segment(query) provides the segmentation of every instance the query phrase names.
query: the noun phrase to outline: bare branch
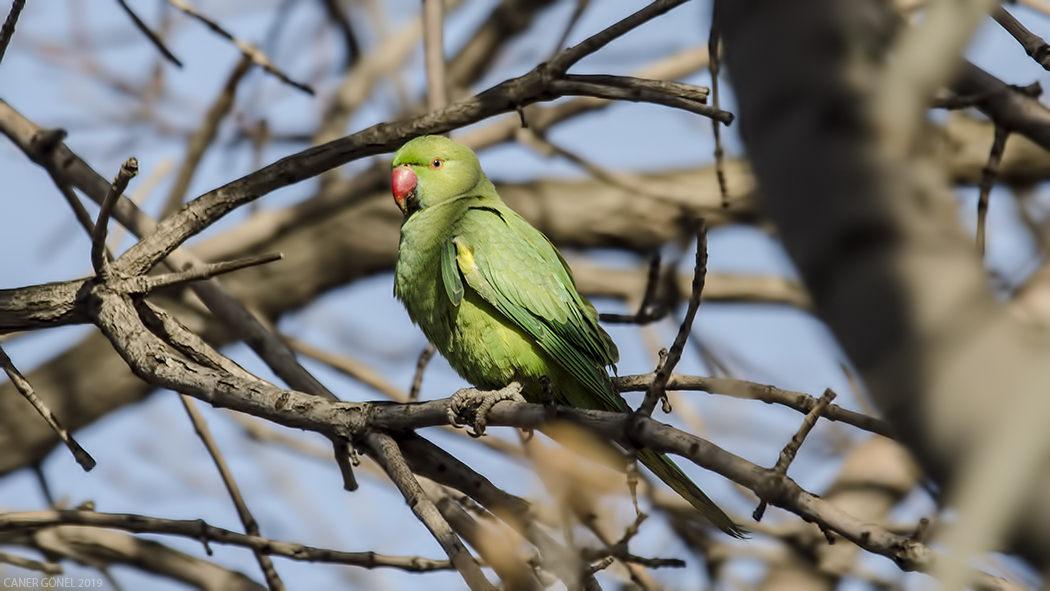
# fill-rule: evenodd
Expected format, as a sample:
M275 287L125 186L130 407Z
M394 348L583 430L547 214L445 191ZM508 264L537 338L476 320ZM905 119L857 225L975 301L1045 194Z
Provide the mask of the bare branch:
M629 315L603 313L599 315L600 321L608 323L643 324L654 322L663 318L671 311L664 301L658 300L658 291L660 280L661 256L659 251L655 251L649 261L645 291L636 313ZM579 275L574 269L574 276L579 286Z
M448 103L448 95L444 49L443 22L444 18L443 9L443 0L423 0L423 10L424 28L423 32L427 81L427 105L430 110L437 110L442 108Z
M427 346L422 350L419 356L411 388L409 392L408 401L418 401L422 384L424 371L427 365L436 352L436 348L433 344L428 342Z
M69 183L62 181L56 174L51 174L52 179L58 189L72 209L77 220L80 225L87 233L89 237L93 234L95 222L90 216L83 204L77 196ZM106 256L108 260L112 260L112 253L107 251Z
M402 494L414 513L427 528L445 551L452 563L462 576L472 591L494 591L494 587L486 579L474 557L470 554L442 516L434 504L425 493L406 463L396 442L388 435L373 430L367 437L369 447Z
M239 83L250 68L252 62L248 56L243 56L230 75L219 95L210 106L199 127L190 138L185 156L164 204L160 218L167 217L180 206L206 152L216 138L220 124L231 111Z
M285 83L311 95L315 95L313 89L305 84L297 82L291 79L273 64L271 60L258 48L252 44L237 38L223 28L217 23L199 12L183 0L167 0L171 5L203 23L214 32L232 42L242 53L248 59Z
M9 44L13 36L18 18L25 5L25 0L13 0L11 8L5 21L0 30L0 60L2 60Z
M0 346L0 363L11 381L27 400L32 405L71 452L78 463L86 471L90 471L95 467L96 463L89 453L80 446L69 432L61 426L54 414L35 393L33 387L20 373L4 350Z
M589 0L575 0L575 6L573 12L570 17L560 38L554 49L554 55L556 55L565 48L565 45L572 31L589 4Z
M817 406L818 399L805 393L786 390L767 385L737 379L673 374L668 381L666 389L680 391L697 390L744 399L757 400L770 404L779 404L803 413L809 413ZM831 404L822 415L826 420L842 422L886 437L893 438L892 430L886 422ZM620 392L646 391L655 378L654 374L613 377L614 386Z
M977 108L999 125L1010 131L1020 133L1046 149L1050 149L1050 109L1031 96L1012 87L971 63L967 62L963 64L961 72L951 84L952 91L962 97L972 97Z
M718 109L720 104L719 85L721 36L715 14L712 13L708 44L709 66L709 73L711 77L712 108ZM712 120L712 128L714 144L715 169L723 208L729 207L729 197L726 183L724 165L724 152L721 139L721 129L717 121Z
M1019 42L1029 56L1046 70L1050 70L1050 47L1045 40L1033 33L1009 12L1001 6L997 6L991 13L993 18L1012 36Z
M118 265L122 272L133 275L151 267L191 236L198 233L234 209L279 188L311 177L352 160L393 150L410 138L418 135L442 133L500 113L512 111L531 103L558 98L558 85L568 85L567 89L582 92L579 83L564 81L558 68L570 64L599 47L586 41L559 54L569 56L538 66L522 77L505 81L474 97L457 102L442 109L393 123L381 123L354 134L290 156L201 196L187 204L180 212L162 221L152 235L146 236L122 255ZM703 105L690 100L662 95L653 89L633 95L628 89L590 84L599 92L614 90L619 95L635 100L657 100L695 111ZM644 9L590 38L602 45L610 40L609 31L621 34L653 17L652 9ZM661 0L650 6L666 11L685 0Z
M257 583L242 573L225 568L207 560L179 551L157 541L143 539L126 533L88 526L70 525L61 525L33 530L30 534L7 534L21 538L28 538L24 543L50 556L59 557L90 565L105 573L107 568L113 565L127 565L145 572L179 581L204 591L266 591L266 587Z
M245 502L238 486L216 442L212 436L205 419L197 408L194 400L188 396L180 395L180 399L194 427L195 431L207 450L216 467L234 505L247 534L256 537L261 536L258 524ZM259 549L253 549L254 554L265 577L270 591L283 591L285 587L274 566L272 559Z
M106 513L76 510L47 511L12 513L0 513L0 531L35 529L65 525L78 525L116 529L137 533L147 533L173 535L215 543L246 547L272 555L283 556L294 560L336 563L367 568L387 567L414 572L451 569L451 564L447 561L413 557L388 556L371 552L346 552L319 548L238 533L209 525L202 520L172 520L141 515Z
M117 175L112 182L108 191L100 206L100 210L91 235L92 240L91 261L97 276L105 280L109 274L109 263L107 255L106 239L110 217L117 201L121 196L130 181L138 172L138 161L133 157L125 161Z
M248 257L241 259L216 263L204 263L190 268L185 271L169 273L159 275L139 276L122 280L127 290L132 293L146 294L165 287L169 287L191 282L205 280L242 269L280 260L284 257L282 253L269 253L261 255Z
M685 316L665 361L661 365L648 389L644 401L635 412L640 416L651 416L658 401L663 400L665 404L665 410L669 409L666 398L666 388L671 375L675 367L681 358L686 342L692 330L692 325L699 307L707 270L707 230L705 222L701 219L697 225L697 238L696 253L692 291Z
M370 387L395 401L402 402L409 400L408 394L391 383L382 375L366 363L344 355L339 355L311 345L298 339L283 334L281 339L297 352L308 357L316 360Z
M976 241L978 252L983 258L986 250L986 221L991 189L998 175L998 169L1001 162L1009 132L998 124L995 128L995 134L986 167L982 171L981 180L979 186L979 196L977 204L977 218Z
M836 395L829 387L811 411L806 416L798 430L781 452L772 470L776 473L785 475L803 442ZM762 520L767 504L763 499L753 513L753 518L757 522Z
M0 551L0 563L4 563L24 569L40 572L46 575L52 576L62 574L63 570L61 566L54 562L42 562L7 553Z
M160 36L153 32L138 16L127 3L126 0L118 0L118 2L128 15L134 24L149 40L166 59L175 65L181 68L183 65L179 59L167 48Z
M613 40L625 34L631 30L655 18L684 3L687 0L656 0L644 8L585 40L579 44L562 51L550 60L551 70L554 74L563 75L573 65L585 57L599 50Z
M346 61L347 67L351 67L360 61L362 54L359 42L349 19L342 6L338 0L323 0L322 2L331 19L342 34L346 45Z
M727 125L733 122L733 114L705 105L707 89L686 84L663 81L637 79L619 76L595 75L578 75L566 74L563 79L553 80L550 84L551 92L565 96L586 96L614 100L655 103L695 113ZM703 96L703 101L696 98Z

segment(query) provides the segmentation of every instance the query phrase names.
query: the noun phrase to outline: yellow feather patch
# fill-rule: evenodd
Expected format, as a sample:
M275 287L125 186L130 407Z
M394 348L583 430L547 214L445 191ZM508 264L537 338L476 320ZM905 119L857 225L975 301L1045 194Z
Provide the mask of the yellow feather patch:
M457 249L457 260L461 270L464 274L477 269L474 258L473 253L457 239L453 239Z

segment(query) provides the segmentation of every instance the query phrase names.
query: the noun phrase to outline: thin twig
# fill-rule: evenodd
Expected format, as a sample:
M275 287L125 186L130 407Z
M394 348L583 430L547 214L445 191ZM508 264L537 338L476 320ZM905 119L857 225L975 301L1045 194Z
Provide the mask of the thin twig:
M80 446L69 432L61 426L54 414L36 394L32 386L18 370L4 350L0 346L0 363L11 381L19 391L44 419L71 452L78 463L86 471L93 469L96 463L89 453Z
M95 221L90 215L72 188L68 183L61 181L58 175L49 171L52 180L71 208L78 223L87 233L89 239L94 231ZM107 259L112 260L112 253L107 251L106 255Z
M8 15L4 23L0 29L0 61L2 61L7 48L13 36L18 18L25 5L25 0L14 0Z
M42 562L11 554L0 552L0 563L6 563L20 568L44 573L46 575L53 576L63 574L63 568L59 564L52 562Z
M101 204L97 220L94 225L92 233L91 261L97 276L104 279L108 276L109 261L106 256L106 238L108 230L108 223L114 207L130 181L138 172L138 163L136 158L132 157L125 161L118 173L110 185L109 191Z
M691 85L652 80L636 79L621 76L591 75L567 75L549 81L549 88L553 93L564 96L588 96L612 100L653 103L692 112L718 121L727 125L733 123L734 117L731 113L709 106L698 98L705 89ZM690 92L683 92L682 87L691 87ZM614 83L609 79L618 79Z
M807 414L798 430L781 452L776 463L772 469L773 473L780 475L785 475L791 463L796 456L799 449L819 418L826 410L836 396L835 392L828 388L811 411ZM763 499L753 513L753 517L756 522L761 520L767 507L767 502Z
M631 564L635 564L649 568L684 568L686 564L685 560L670 558L648 558L632 554L623 549L614 546L603 549L597 549L581 548L584 560L590 561L601 560L606 558L618 560L625 563Z
M232 109L238 86L252 64L251 59L245 54L234 68L222 90L207 111L200 126L193 134L188 143L187 152L164 204L160 218L166 217L179 208L182 202L207 149L212 145L217 135L220 124Z
M703 391L714 394L781 405L801 413L808 413L818 404L818 398L805 393L781 389L773 386L738 379L675 374L668 380L667 388L676 391ZM826 420L841 422L890 438L894 437L891 428L885 421L831 404L826 410L823 415ZM614 386L620 392L647 391L655 379L655 374L640 374L612 378Z
M423 0L423 13L424 27L423 32L425 55L425 64L427 76L427 107L432 111L445 107L448 101L448 96L446 74L446 66L443 43L443 0Z
M597 560L598 564L592 565L591 572L596 572L607 567L609 559L616 559L632 557L639 558L629 554L627 542L637 533L636 529L647 517L643 514L638 514L634 522L629 526L620 540L613 542L608 534L600 527L595 514L581 515L577 514L581 523L591 531L605 547L605 550L591 551L585 548L580 548L579 552L582 559L588 562ZM651 575L644 570L642 562L646 562L648 558L636 561L622 560L631 580L643 591L655 591L659 588ZM680 565L675 566L684 566L684 562L679 561Z
M180 394L180 399L194 427L196 433L204 445L215 465L234 505L247 534L251 536L260 536L260 531L257 522L248 508L236 482L217 444L212 435L205 419L196 406L195 400L188 396ZM267 582L270 591L283 591L285 587L274 566L272 559L258 548L252 550Z
M171 5L200 21L213 31L230 41L247 57L254 63L287 84L314 96L312 88L305 84L297 82L291 79L274 65L264 52L252 44L237 38L223 28L214 21L200 13L191 6L182 0L167 0Z
M443 133L500 113L504 113L535 102L557 98L557 89L576 84L561 80L551 80L557 73L549 63L542 64L523 76L505 81L476 96L451 104L443 109L393 123L381 123L361 131L285 158L205 194L188 203L177 216L172 216L156 225L152 236L145 236L122 255L121 271L134 274L152 266L189 237L198 233L234 209L279 188L320 174L350 161L396 149L407 139L422 134ZM624 32L624 22L635 27L643 22L631 16L609 28ZM660 103L687 108L654 90L651 94L660 95ZM651 100L649 96L631 96L623 89L618 89L627 100ZM693 111L696 106L707 107L697 102L677 99L678 103L689 102ZM577 46L566 50L563 54L578 55ZM591 39L604 38L604 32L596 35ZM572 92L584 92L579 87ZM0 109L7 104L0 102Z
M191 285L194 292L217 317L232 330L286 383L297 390L330 400L339 400L336 396L299 363L291 349L274 334L257 316L235 297L216 279L209 280ZM343 479L344 490L355 491L358 486L351 467L356 458L355 453L346 441L333 437L334 457Z
M157 185L170 173L173 166L171 158L165 157L154 166L151 166L148 175L137 182L137 187L128 198L131 203L140 207L153 192ZM111 251L118 251L128 229L122 222L109 233L108 244Z
M664 318L670 311L669 306L657 300L658 288L660 282L661 256L660 251L654 251L649 263L645 291L641 302L635 314L627 315L608 313L603 313L599 315L601 322L617 324L648 324Z
M358 63L362 55L359 42L348 17L343 8L340 0L322 0L330 18L336 25L343 36L346 47L346 67L349 68Z
M585 57L597 51L613 40L625 34L629 31L653 19L686 2L688 0L657 0L647 6L578 44L563 51L551 59L549 63L553 72L563 74L573 65Z
M436 348L433 344L428 342L427 346L420 353L415 372L408 399L411 402L418 401L422 384L424 371L427 365L436 352Z
M998 125L1025 136L1045 149L1050 149L1050 110L1032 96L1031 92L1042 90L1037 86L1021 88L1009 85L969 62L963 62L960 73L949 87L958 96L976 98L974 106Z
M994 20L1019 42L1029 56L1046 70L1050 70L1050 47L1044 39L1032 32L1002 6L997 6L991 13Z
M1004 151L1006 142L1009 132L1006 128L996 124L993 142L986 165L982 170L979 185L980 191L977 206L977 218L976 243L979 254L983 257L986 251L986 221L991 189L998 175L998 170Z
M367 437L368 445L381 465L402 494L415 515L427 528L445 551L455 568L463 577L471 591L496 591L490 582L486 579L477 562L441 515L438 509L426 494L407 464L397 444L389 435L373 430Z
M283 253L268 253L224 262L196 265L185 271L169 273L160 275L140 276L124 279L123 284L129 293L143 294L150 293L159 289L196 281L200 281L246 268L269 263L283 258Z
M41 490L43 496L49 507L56 508L56 503L47 478L43 470L42 461L36 461L32 466L33 471Z
M525 109L532 131L542 134L554 125L565 120L613 104L608 101L589 97L568 100L546 107L532 106ZM632 74L636 77L651 79L669 79L680 78L706 66L708 58L707 47L696 47L656 62ZM478 129L463 132L456 138L477 151L515 138L520 127L519 117L506 117Z
M707 269L707 231L705 222L701 218L697 225L697 247L691 294L685 316L674 341L668 353L668 357L657 373L650 386L642 403L636 412L640 415L649 417L655 409L657 402L666 399L666 388L671 375L675 367L680 360L699 306Z
M711 87L712 107L718 109L720 104L719 85L720 55L719 56L721 34L717 24L716 12L711 15L712 19L708 42L709 64L709 71L711 78ZM728 192L724 167L724 153L721 142L720 123L712 118L712 127L714 142L715 171L721 197L722 208L729 208Z
M424 491L453 530L481 556L481 560L495 571L502 584L502 588L511 591L541 591L546 587L540 583L534 570L521 553L509 545L516 543L518 539L508 528L497 523L478 507L465 495L459 495L463 502L479 511L483 519L476 519L447 488L423 479L420 483Z
M520 143L545 157L560 156L579 166L599 180L606 182L610 185L634 194L646 196L658 201L665 201L677 207L681 202L693 200L693 192L689 190L676 190L673 186L655 184L640 176L613 172L582 157L550 141L544 132L533 128L521 127L516 134L516 138Z
M165 45L162 39L147 26L128 5L125 0L118 0L118 2L128 15L137 28L141 31L160 52L168 60L177 66L181 68L183 65Z
M345 355L334 354L287 335L282 335L281 339L290 347L297 352L329 366L333 369L374 389L396 402L410 402L410 394L387 381L382 375L369 365ZM499 438L483 438L479 441L484 445L496 451L515 457L521 456L521 448ZM453 428L451 432L459 436L468 437L467 432Z
M346 552L319 548L239 533L213 526L201 520L174 520L134 514L121 514L105 513L83 510L50 510L34 512L6 513L0 512L0 531L33 530L64 525L77 525L115 529L131 532L182 536L191 539L255 549L271 555L276 555L302 561L336 563L367 568L387 567L413 572L426 572L436 570L448 570L452 567L450 561L429 559L416 556L391 556L368 552Z
M554 50L554 55L557 55L564 47L572 31L589 4L589 0L576 0L576 4L567 24Z
M391 383L386 378L367 363L341 354L336 354L317 347L298 339L282 333L281 339L296 352L327 365L341 373L368 386L395 401L400 402L408 401L408 394Z

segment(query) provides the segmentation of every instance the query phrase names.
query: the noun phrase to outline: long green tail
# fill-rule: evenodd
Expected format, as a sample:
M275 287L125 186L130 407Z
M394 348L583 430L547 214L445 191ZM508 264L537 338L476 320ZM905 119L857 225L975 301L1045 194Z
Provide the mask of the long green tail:
M714 525L724 532L736 538L747 538L748 531L737 524L694 483L690 480L672 460L665 455L657 453L648 449L640 449L638 453L638 458L646 467L683 498L687 501Z

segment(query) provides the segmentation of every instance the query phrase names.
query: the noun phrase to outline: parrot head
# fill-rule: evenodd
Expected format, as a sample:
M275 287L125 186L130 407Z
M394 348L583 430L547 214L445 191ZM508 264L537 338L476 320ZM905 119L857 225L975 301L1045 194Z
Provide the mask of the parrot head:
M394 200L406 217L419 210L468 195L481 183L487 180L473 151L468 147L442 136L429 135L416 138L403 145L393 158L391 184Z

